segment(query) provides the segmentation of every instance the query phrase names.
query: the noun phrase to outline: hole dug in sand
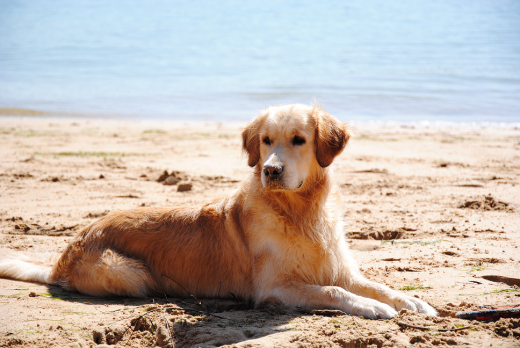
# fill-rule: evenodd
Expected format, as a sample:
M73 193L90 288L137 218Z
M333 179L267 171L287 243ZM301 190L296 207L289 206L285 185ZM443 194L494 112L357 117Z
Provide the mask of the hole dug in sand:
M479 210L484 210L488 211L493 210L502 211L506 210L507 211L513 211L513 209L507 206L510 204L497 200L491 196L485 196L481 199L477 200L468 200L457 207L461 208L465 208Z

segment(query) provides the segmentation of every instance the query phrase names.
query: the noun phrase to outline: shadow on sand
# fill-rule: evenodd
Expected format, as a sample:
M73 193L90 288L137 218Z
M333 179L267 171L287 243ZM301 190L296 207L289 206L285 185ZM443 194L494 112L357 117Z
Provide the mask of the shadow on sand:
M265 310L255 310L252 302L241 302L236 299L228 300L222 299L171 298L164 296L141 298L125 298L119 297L107 298L93 297L65 290L58 286L48 285L49 294L52 299L65 301L90 306L105 306L107 310L95 313L104 324L102 328L92 328L92 338L95 343L102 344L140 345L144 344L162 347L217 347L225 345L235 345L239 347L245 344L249 347L278 346L297 334L297 326L291 321L306 314L299 311L280 308ZM112 315L119 311L117 319Z

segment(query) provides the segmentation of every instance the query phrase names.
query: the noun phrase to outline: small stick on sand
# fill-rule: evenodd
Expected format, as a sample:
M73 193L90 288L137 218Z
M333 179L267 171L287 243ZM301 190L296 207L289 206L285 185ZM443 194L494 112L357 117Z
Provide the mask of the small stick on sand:
M199 300L193 295L185 288L182 285L172 278L164 274L160 274L165 277L166 277L174 282L178 285L196 301L198 305L202 308L203 308L201 301Z
M461 330L469 329L472 326L467 326L458 328L450 329L439 329L427 327L418 326L409 324L399 321L396 323L400 326L417 329L422 330L436 330L440 332L460 331Z

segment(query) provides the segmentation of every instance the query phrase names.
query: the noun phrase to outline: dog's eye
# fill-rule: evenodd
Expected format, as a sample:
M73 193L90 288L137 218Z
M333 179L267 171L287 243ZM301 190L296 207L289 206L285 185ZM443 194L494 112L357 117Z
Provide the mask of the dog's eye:
M271 141L269 137L265 137L263 140L263 143L266 145L271 145Z
M292 144L296 146L299 146L305 144L306 142L304 138L299 136L295 136L292 140Z

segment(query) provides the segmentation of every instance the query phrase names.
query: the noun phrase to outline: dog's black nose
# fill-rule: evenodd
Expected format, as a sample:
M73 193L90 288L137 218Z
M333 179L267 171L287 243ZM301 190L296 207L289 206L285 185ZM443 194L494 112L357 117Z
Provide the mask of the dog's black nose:
M264 175L267 177L275 177L280 175L283 171L283 166L279 165L275 165L267 164L268 165L264 165L263 172L264 170Z

